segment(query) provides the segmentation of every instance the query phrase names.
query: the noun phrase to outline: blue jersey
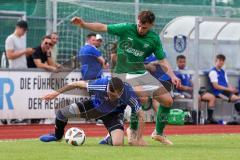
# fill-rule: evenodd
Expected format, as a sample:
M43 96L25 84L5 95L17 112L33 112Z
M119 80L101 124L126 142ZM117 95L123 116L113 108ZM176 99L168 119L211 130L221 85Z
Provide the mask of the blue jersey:
M118 100L114 101L110 101L107 93L107 87L110 80L110 77L105 77L103 78L98 79L90 81L89 82L87 88L91 99L95 108L97 108L102 111L101 112L105 113L116 112L123 113L125 108L128 104L132 109L132 113L137 112L140 108L140 103L133 89L129 84L125 83L124 84L124 88L123 92L121 96ZM125 107L123 107L121 106L125 106Z
M160 80L166 81L170 80L170 78L163 69L160 65L157 65L155 72L151 72L151 75L157 79ZM159 61L158 60L153 53L152 55L146 58L144 62L144 64L148 64L155 61Z
M214 67L210 70L209 74L212 70L213 71L217 73L217 83L221 86L228 87L228 83L226 78L226 74L224 70L223 69L219 70L216 69L216 67ZM211 82L211 87L214 94L215 95L217 96L224 91L221 90L218 90L213 87L212 83Z
M91 45L87 44L85 46L81 47L81 48L78 54L78 58L81 64L81 68L82 78L84 80L91 80L96 79L101 77L102 73L102 65L98 60L97 58L101 56L101 52L95 47Z
M189 74L184 74L177 71L176 70L175 75L181 80L181 84L184 86L192 87L192 81L191 83L192 79L192 76Z
M185 74L181 73L178 71L176 71L175 74L181 81L181 85L183 86L192 87L192 76L189 74ZM176 89L176 91L181 93L182 91L183 90Z

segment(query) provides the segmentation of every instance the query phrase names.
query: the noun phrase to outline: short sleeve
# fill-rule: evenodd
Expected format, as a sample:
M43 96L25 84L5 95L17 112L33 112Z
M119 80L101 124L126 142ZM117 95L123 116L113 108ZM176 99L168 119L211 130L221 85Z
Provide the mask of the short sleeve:
M32 58L35 59L41 59L41 56L38 49L37 48L33 54L32 53Z
M162 59L166 58L166 56L163 50L162 44L159 37L157 37L154 51L154 54L158 60L164 60Z
M129 24L125 23L122 23L118 24L111 24L107 26L107 31L109 34L121 36L122 35L129 29Z
M102 56L101 52L97 49L95 48L93 52L94 56L98 57Z
M128 86L128 93L130 94L129 97L128 104L126 105L128 105L132 108L132 112L134 113L139 111L140 107L141 107L140 102L135 92L131 86Z
M10 37L8 37L5 42L5 48L6 52L8 50L14 50L14 43L12 38Z
M218 83L218 76L216 71L213 70L209 72L209 78L211 83Z

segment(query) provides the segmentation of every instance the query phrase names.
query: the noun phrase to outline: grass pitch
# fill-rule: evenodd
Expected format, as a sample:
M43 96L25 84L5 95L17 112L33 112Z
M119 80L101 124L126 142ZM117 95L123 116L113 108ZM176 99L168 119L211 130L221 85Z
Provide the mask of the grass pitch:
M98 145L99 138L87 138L84 145L79 147L72 146L64 142L66 141L59 142L43 143L36 139L32 140L0 140L0 159L3 160L95 160L93 159L102 160L146 160L144 159L151 160L161 159L166 160L209 160L239 160L240 154L240 134L235 134L231 135L199 135L189 136L191 135L183 136L168 136L174 142L174 146L165 146L157 142L152 140L148 137L144 137L150 145L146 147L133 147L127 145L123 147L114 147L108 146Z

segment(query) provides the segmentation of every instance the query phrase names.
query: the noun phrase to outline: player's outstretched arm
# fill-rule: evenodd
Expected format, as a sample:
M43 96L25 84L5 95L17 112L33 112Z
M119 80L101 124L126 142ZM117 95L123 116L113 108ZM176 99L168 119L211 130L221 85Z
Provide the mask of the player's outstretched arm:
M87 87L87 82L85 81L79 81L75 82L68 84L61 88L56 91L53 92L46 95L41 98L44 100L51 100L55 98L60 94L65 92L68 91L78 88L82 89L86 89Z
M71 19L71 23L80 27L83 28L96 32L107 32L107 25L100 23L94 22L96 23L91 23L85 22L82 18L78 17L74 17Z

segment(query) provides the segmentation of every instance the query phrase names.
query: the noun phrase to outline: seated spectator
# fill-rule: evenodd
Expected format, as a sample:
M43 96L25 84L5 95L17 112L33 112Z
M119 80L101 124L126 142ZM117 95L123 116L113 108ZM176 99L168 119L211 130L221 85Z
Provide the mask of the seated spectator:
M186 69L186 57L183 55L179 55L176 60L177 66L177 70L176 75L181 81L181 83L182 85L176 88L176 90L187 98L193 98L193 86L192 79L191 75L182 73L180 72ZM213 118L213 114L215 106L216 99L214 95L210 93L203 89L200 89L199 94L199 99L202 101L206 101L208 104L208 111L207 109L208 114L207 121L204 123L210 123L214 124L216 123L214 119Z
M96 39L96 35L95 33L91 33L87 35L87 37L86 44L82 47L81 47L79 52L78 54L78 58L81 64L81 68L82 78L84 80L90 80L100 78L102 75L102 70L103 68L107 68L106 62L102 55L102 53L95 47L98 46L98 43Z
M210 80L213 93L215 96L229 101L230 102L235 102L235 108L239 115L240 113L240 102L239 104L240 97L238 94L238 90L230 84L229 83L227 75L223 68L225 61L226 57L224 55L220 54L216 56L215 65L215 67L214 67L210 70L209 75L208 74Z
M13 33L6 38L5 45L6 55L9 62L9 68L16 68L20 69L27 68L27 65L26 56L30 55L33 53L33 49L31 48L26 48L26 42L25 33L27 32L28 26L27 22L23 20L17 22L16 27L14 33Z
M55 62L52 58L51 53L51 48L53 45L52 41L50 36L44 36L43 38L40 46L36 47L34 53L33 52L32 56L27 57L27 63L29 68L42 68L47 70L50 71L56 72L60 65Z

